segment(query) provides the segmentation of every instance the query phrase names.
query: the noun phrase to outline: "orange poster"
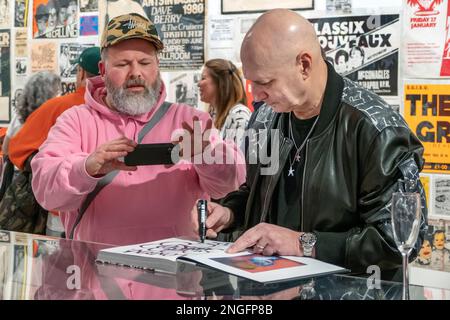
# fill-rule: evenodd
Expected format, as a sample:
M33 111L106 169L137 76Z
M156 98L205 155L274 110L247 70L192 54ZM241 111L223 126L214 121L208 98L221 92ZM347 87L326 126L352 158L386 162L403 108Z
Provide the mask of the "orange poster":
M416 135L425 147L424 155L425 163L424 172L445 173L450 173L450 84L405 84L404 89L404 116L411 129Z
M430 187L430 176L426 176L422 175L420 176L420 180L424 189L426 197L427 203L428 208L430 208L431 204L430 197L430 191L429 193Z
M78 13L78 0L33 0L33 38L47 38L51 39L60 38L74 38L78 37L79 24Z

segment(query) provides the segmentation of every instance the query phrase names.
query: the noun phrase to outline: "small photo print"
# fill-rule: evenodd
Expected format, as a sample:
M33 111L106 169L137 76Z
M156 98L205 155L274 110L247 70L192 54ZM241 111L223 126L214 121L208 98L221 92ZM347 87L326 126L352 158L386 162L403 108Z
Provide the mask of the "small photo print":
M98 35L98 16L82 16L80 19L80 34L81 36L85 36Z
M83 12L94 12L98 11L98 0L80 0L80 11Z
M276 256L265 256L257 254L248 255L233 257L212 258L210 259L220 263L252 273L267 272L265 271L279 270L292 267L296 267L305 265L305 264L284 258Z
M434 200L433 215L436 215L450 217L450 177L439 176L435 179L434 192L435 190L434 196Z
M10 242L10 233L7 231L2 231L4 230L0 231L0 242Z
M27 71L27 67L28 59L26 58L16 58L16 75L26 75Z

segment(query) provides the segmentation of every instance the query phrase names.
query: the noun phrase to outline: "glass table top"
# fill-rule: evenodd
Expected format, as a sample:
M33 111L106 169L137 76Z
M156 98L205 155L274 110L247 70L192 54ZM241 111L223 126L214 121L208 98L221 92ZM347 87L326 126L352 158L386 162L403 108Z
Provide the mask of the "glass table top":
M401 300L402 287L400 283L381 281L377 284L367 279L342 274L338 274L306 279L264 284L241 278L208 268L179 262L176 274L155 273L148 271L99 263L95 262L98 251L113 245L69 240L0 230L0 300L46 300L79 299L97 300L110 299L118 300L127 299L198 300L268 300L272 299L285 300ZM450 297L450 293L436 294L436 289L419 286L410 286L411 299L429 299Z

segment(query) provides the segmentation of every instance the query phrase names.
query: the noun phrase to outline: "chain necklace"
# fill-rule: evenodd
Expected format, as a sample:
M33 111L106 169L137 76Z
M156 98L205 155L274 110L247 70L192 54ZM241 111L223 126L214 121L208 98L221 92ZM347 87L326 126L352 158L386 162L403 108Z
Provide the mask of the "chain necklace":
M301 151L304 147L305 146L308 139L312 133L317 122L319 118L319 116L317 116L317 117L308 133L305 138L303 142L298 148L294 138L292 126L292 119L291 121L292 116L292 112L290 112L289 115L289 137L293 142L296 149L296 151L293 159L292 160L289 154L289 157L290 165L288 173L288 176L294 176L294 171L296 170L292 168L295 162L300 162L301 159L300 154Z

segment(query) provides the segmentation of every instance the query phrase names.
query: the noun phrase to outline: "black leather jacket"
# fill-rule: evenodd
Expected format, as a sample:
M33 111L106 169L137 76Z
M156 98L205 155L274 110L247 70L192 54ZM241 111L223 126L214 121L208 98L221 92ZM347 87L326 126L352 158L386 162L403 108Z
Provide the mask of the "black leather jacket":
M303 177L301 221L302 231L309 232L314 231L318 237L316 245L316 258L348 268L357 273L364 272L369 265L377 265L383 270L397 269L401 264L401 256L395 245L391 224L390 210L392 193L399 190L398 179L417 179L417 191L422 195L422 219L420 232L412 258L419 250L427 227L426 223L427 211L424 191L419 179L419 172L423 166L423 146L410 130L401 116L390 108L379 96L360 87L337 74L329 64L327 83L322 107L316 127L306 146L305 168ZM246 144L247 170L246 183L222 200L223 205L232 209L235 215L235 222L227 232L238 229L244 231L262 222L268 222L274 191L294 143L279 130L279 153L278 157L265 166L250 159L252 146L274 146L268 131L283 128L283 118L266 105L262 105L253 115L248 125L250 142ZM278 171L270 175L261 175L261 171L272 165L279 161Z

